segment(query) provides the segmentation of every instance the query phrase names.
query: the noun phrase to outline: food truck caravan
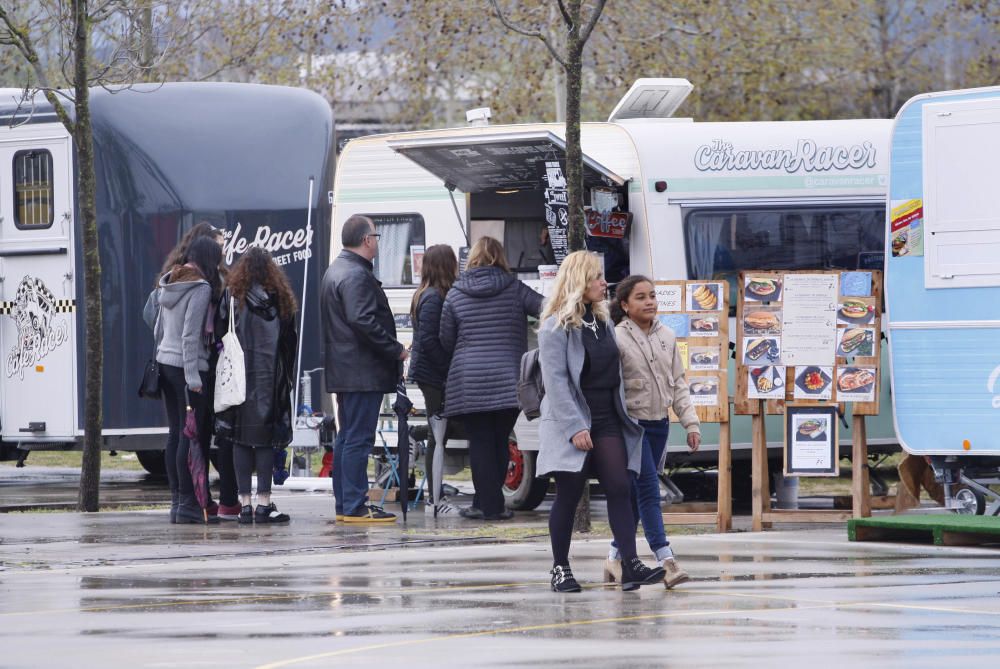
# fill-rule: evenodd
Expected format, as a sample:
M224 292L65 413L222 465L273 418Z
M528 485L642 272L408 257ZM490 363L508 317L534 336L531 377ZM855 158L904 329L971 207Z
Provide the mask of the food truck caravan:
M318 288L329 252L329 187L334 166L334 127L330 105L321 96L303 89L228 83L180 83L114 93L96 88L91 97L97 179L97 209L102 270L104 345L104 447L135 452L149 471L162 471L165 428L163 405L137 397L144 364L153 356L152 334L142 319L142 309L166 256L189 228L204 220L225 231L225 259L231 263L252 244L267 248L285 269L298 295L308 285L303 311L305 330L318 331ZM19 106L20 91L5 90L0 103L0 339L4 368L0 383L0 457L23 459L29 450L78 447L83 435L84 319L82 247L74 179L76 168L72 140L50 106L40 98ZM300 370L320 367L318 337L304 337Z
M1000 515L1000 496L988 486L1000 484L1000 360L996 341L1000 324L1000 219L996 205L997 157L1000 153L1000 87L922 94L909 100L898 113L892 132L885 290L894 422L901 445L909 453L928 457L944 487L946 508L968 513Z
M581 123L589 248L602 253L609 283L634 272L660 279L721 279L735 286L740 270L882 269L884 251L890 120L771 122L700 122L672 116L693 87L684 79L638 79L604 123ZM334 185L330 257L339 252L340 227L354 213L371 216L382 236L376 270L387 291L402 337L412 336L408 312L423 249L434 244L451 244L461 256L481 236L492 236L504 243L509 263L519 277L544 290L539 271L563 254L565 128L559 123L488 125L480 112L470 127L369 136L350 140L341 151ZM549 482L533 475L538 427L521 416L516 424L505 491L511 508L531 508L540 503ZM750 420L740 416L733 425L735 497L749 495ZM705 444L697 455L688 455L677 430L672 433L669 461L709 467L716 461L717 425L704 428ZM898 449L885 395L882 415L871 421L868 433L872 454ZM464 441L449 441L450 468L464 467ZM713 315L686 323L712 331ZM769 434L781 435L780 417L772 417ZM780 457L780 441L770 444L772 457ZM843 444L851 443L850 430L841 430Z

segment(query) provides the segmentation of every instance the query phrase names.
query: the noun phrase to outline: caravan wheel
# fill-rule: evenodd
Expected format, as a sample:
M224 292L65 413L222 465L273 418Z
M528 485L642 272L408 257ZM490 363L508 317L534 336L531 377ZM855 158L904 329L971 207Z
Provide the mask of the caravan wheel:
M509 443L509 464L503 490L506 500L506 507L515 510L533 510L543 501L549 486L549 477L535 477L537 451L521 451L515 440L511 439Z
M956 511L960 514L983 515L985 511L986 502L985 498L982 494L967 487L964 487L957 490L954 495L954 499L960 506Z
M165 453L164 450L141 450L135 452L139 462L148 473L156 477L166 477Z

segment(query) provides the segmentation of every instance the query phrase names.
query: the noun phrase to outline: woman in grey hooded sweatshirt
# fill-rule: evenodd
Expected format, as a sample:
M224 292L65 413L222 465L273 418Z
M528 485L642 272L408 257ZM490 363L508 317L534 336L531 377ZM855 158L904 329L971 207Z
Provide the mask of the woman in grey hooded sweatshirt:
M169 433L166 448L166 467L171 490L171 523L206 523L206 518L197 502L187 462L190 441L183 433L187 404L194 408L198 429L198 439L206 444L212 438L211 411L206 390L210 353L210 337L206 336L205 327L211 302L221 294L222 284L218 269L222 252L218 244L210 238L204 237L194 241L188 252L186 264L174 266L159 282L159 317L156 324L157 351L156 359L160 366L161 383L168 421ZM218 518L209 516L207 522L218 522Z

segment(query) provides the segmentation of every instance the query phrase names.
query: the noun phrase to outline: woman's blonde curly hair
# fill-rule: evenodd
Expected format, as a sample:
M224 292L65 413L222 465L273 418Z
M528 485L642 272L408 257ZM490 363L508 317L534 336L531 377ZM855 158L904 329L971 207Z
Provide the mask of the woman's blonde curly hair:
M568 329L581 327L585 308L583 297L589 284L603 274L603 269L597 255L587 251L577 251L568 255L560 266L552 293L545 305L541 318L555 317L557 327ZM591 305L596 318L606 322L610 320L609 309L606 300Z

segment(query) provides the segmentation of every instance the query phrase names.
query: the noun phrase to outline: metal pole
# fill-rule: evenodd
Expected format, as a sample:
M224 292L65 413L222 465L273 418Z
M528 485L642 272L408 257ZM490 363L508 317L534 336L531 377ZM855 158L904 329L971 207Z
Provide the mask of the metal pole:
M297 418L299 411L299 397L301 362L304 332L307 290L308 286L308 271L311 252L309 246L313 198L314 182L314 177L310 175L308 192L306 237L307 243L306 250L310 252L305 254L300 317L300 327L295 374L295 386L293 404L293 413Z

